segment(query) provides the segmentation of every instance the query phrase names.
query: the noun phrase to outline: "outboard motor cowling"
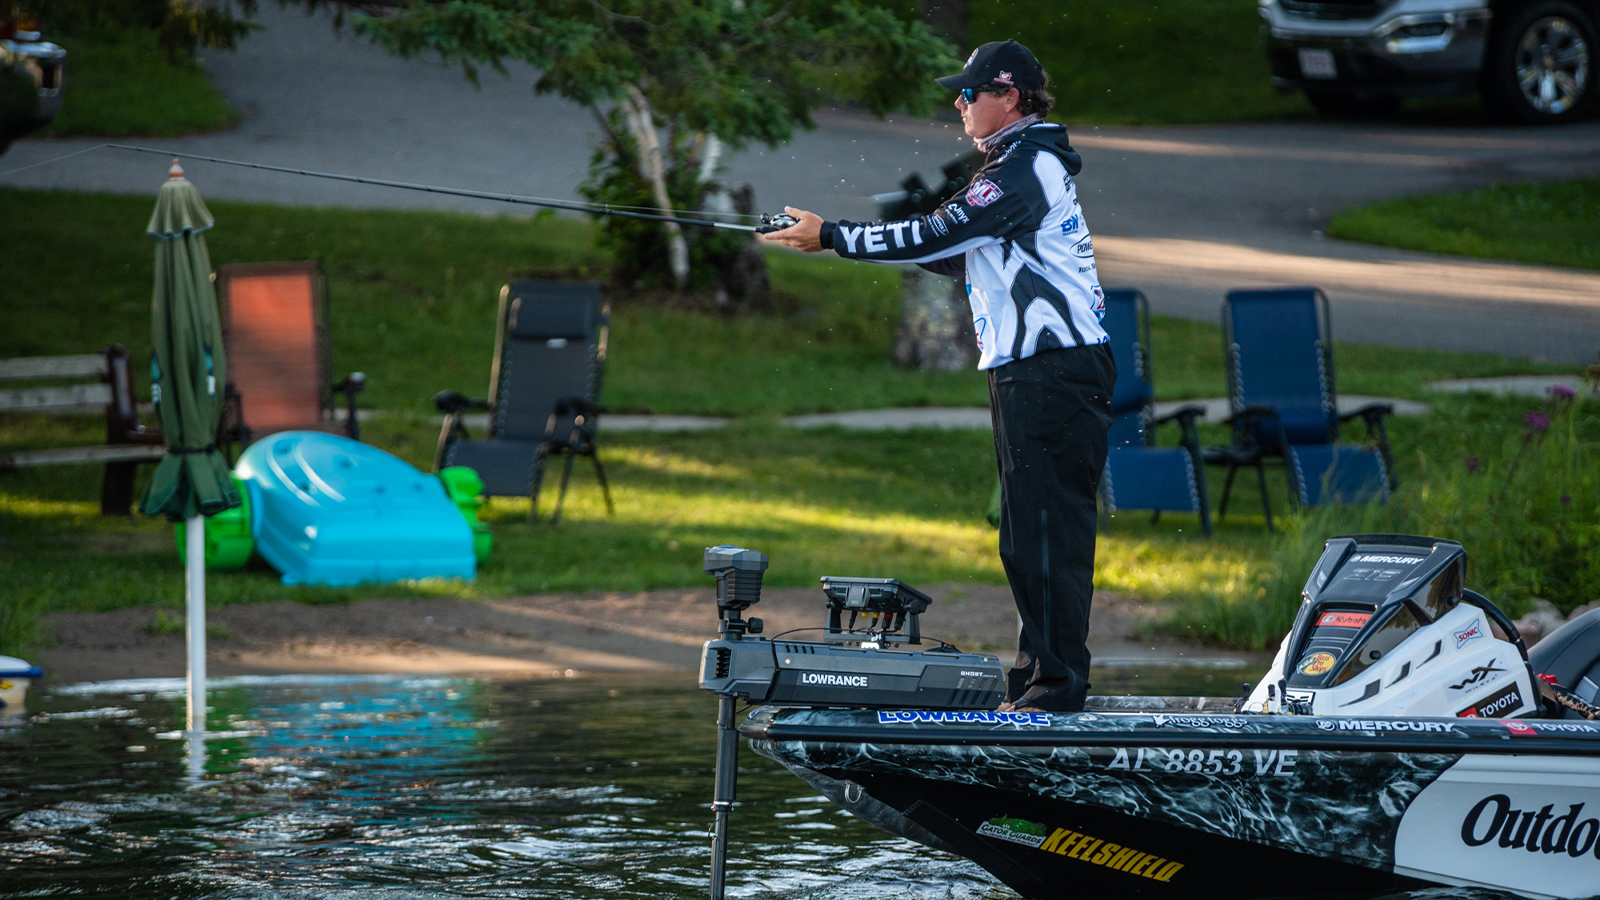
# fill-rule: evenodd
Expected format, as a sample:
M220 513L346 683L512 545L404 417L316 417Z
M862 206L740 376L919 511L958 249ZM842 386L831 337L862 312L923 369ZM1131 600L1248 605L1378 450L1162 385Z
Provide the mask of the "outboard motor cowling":
M1310 713L1320 715L1512 717L1534 713L1540 708L1524 648L1509 618L1486 599L1464 588L1467 553L1457 541L1406 535L1372 534L1332 537L1308 579L1294 628L1284 641L1267 677L1244 703L1249 711ZM1496 623L1508 639L1495 634Z

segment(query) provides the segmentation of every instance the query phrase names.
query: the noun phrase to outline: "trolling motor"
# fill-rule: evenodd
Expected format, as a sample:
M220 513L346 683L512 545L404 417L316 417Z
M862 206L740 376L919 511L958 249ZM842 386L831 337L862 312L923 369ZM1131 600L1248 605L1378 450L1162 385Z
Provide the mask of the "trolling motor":
M699 685L718 696L718 737L715 772L711 900L724 900L728 823L736 792L738 738L734 711L738 700L805 707L994 710L1003 696L1004 672L996 656L963 652L945 642L923 648L919 617L932 602L928 596L894 579L824 576L821 581L828 611L827 624L820 628L824 641L803 641L760 637L765 625L760 618L742 615L760 600L761 582L770 560L761 552L723 544L704 550L704 571L715 578L721 636L705 644Z

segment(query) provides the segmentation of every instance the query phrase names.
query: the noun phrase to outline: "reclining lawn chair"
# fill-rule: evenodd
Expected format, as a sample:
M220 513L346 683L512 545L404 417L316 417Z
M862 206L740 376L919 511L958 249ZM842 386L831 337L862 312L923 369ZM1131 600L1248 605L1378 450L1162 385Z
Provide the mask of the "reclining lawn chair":
M1112 396L1113 423L1108 434L1109 447L1106 465L1100 484L1102 507L1107 517L1119 509L1153 510L1157 521L1162 511L1197 512L1205 536L1211 535L1211 521L1196 420L1206 414L1203 405L1189 405L1161 417L1155 416L1150 363L1149 315L1146 297L1136 289L1105 290L1106 311L1101 323L1109 335L1118 373ZM1175 420L1181 429L1180 447L1155 447L1155 427Z
M1328 298L1316 287L1229 291L1222 309L1233 444L1205 449L1205 462L1229 467L1218 515L1224 516L1237 469L1251 466L1257 470L1267 528L1272 529L1270 504L1264 471L1265 460L1276 458L1284 463L1292 502L1302 507L1329 502L1385 502L1396 483L1383 416L1393 414L1393 404L1374 403L1340 416L1337 409ZM1359 418L1367 424L1366 445L1339 444L1339 425Z
M588 456L593 462L609 515L614 510L608 484L596 447L599 414L607 410L599 403L609 326L609 305L603 301L599 284L518 280L501 289L490 400L470 399L453 390L436 394L435 405L446 414L437 449L436 469L463 465L477 472L487 496L530 496L530 521L536 521L542 481L550 453L567 453L558 499L551 521L558 522L576 456ZM464 423L465 412L474 409L489 410L488 439L470 439Z
M225 265L218 269L216 279L227 363L226 401L219 444L244 446L269 434L290 430L315 430L341 433L360 440L355 398L365 385L367 376L357 371L330 386L331 350L326 315L326 279L317 261ZM341 423L333 416L333 394L342 392L346 401L346 417Z

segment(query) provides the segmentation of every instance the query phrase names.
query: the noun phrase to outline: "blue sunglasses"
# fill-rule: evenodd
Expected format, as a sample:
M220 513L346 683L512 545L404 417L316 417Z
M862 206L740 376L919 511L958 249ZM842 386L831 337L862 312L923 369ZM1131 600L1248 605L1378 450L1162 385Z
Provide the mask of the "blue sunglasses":
M982 93L1005 93L1013 89L1009 86L989 85L963 88L958 91L964 102L970 105L975 102L977 94Z

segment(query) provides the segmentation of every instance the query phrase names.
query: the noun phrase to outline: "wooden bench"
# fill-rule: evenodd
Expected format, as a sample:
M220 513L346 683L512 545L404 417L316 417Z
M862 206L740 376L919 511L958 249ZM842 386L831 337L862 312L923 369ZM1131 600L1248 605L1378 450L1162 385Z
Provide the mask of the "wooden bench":
M159 431L146 431L138 422L127 349L115 344L96 354L0 360L0 412L55 413L105 413L108 434L104 445L0 452L0 472L34 466L92 463L105 463L100 506L103 515L130 515L137 464L159 460L166 452Z

